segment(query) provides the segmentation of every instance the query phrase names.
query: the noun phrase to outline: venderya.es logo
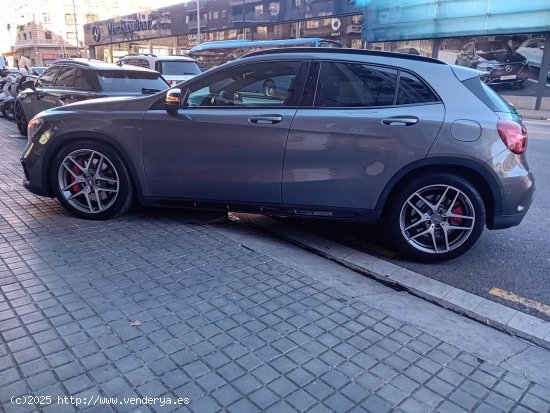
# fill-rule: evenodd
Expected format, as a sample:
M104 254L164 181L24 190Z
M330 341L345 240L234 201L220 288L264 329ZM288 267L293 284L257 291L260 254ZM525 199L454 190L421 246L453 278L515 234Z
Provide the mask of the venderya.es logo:
M101 39L101 34L100 27L98 26L93 26L92 29L92 36L95 42L99 42Z

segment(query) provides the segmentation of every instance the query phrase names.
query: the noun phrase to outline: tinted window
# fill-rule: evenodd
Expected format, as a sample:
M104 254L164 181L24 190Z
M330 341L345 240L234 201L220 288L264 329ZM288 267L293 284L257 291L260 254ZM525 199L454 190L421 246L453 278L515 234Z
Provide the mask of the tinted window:
M128 59L123 61L124 64L138 66L146 68L150 68L150 66L149 62L145 59Z
M54 85L57 87L67 88L80 89L81 85L82 77L80 71L73 67L69 67L65 66L60 69L59 74L56 79Z
M376 67L355 63L345 63L323 62L321 70L315 100L315 106L326 107L365 107L393 105L397 82L397 70Z
M515 109L512 107L493 90L483 82L481 81L479 77L473 77L475 78L468 79L462 82L465 86L493 111L497 112L501 112L516 113Z
M245 66L236 66L203 79L193 84L188 99L188 106L283 106L288 104L289 100L293 98L294 93L293 84L301 65L299 62L271 62L263 63L249 64Z
M162 79L158 73L154 72L136 72L124 70L104 70L100 71L97 71L98 79L101 86L102 90L109 92L121 92L144 93L153 93L167 89L169 85Z
M193 75L201 73L201 72L198 66L195 62L177 61L160 61L156 63L158 67L154 70L157 70L164 75Z
M44 72L41 76L37 81L36 83L36 87L45 87L52 86L54 80L59 70L59 67L51 67L44 71Z
M419 79L414 75L401 71L399 79L399 85L397 99L397 105L408 104L417 104L437 102L438 100L434 93Z

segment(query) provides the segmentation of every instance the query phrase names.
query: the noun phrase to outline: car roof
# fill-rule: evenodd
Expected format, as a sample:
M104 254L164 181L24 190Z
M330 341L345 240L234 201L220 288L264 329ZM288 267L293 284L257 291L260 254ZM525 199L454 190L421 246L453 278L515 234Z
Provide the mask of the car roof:
M105 62L100 60L87 59L83 58L72 58L68 59L58 59L52 64L56 65L61 64L78 65L84 68L88 68L98 70L115 70L134 71L153 72L158 73L155 71L150 69L137 66L124 66L118 65L114 63Z
M394 59L403 59L427 62L437 64L447 65L445 62L429 57L400 53L381 51L376 51L360 49L334 48L319 48L297 47L295 48L283 48L263 50L249 53L240 58L259 56L271 56L275 55L279 56L287 54L298 54L306 56L304 57L320 58L329 56L332 58L341 58L346 55L351 56L373 56Z
M196 62L196 60L190 57L178 55L167 55L159 56L144 54L142 55L127 55L120 58L119 61L128 60L138 58L156 61L181 61Z

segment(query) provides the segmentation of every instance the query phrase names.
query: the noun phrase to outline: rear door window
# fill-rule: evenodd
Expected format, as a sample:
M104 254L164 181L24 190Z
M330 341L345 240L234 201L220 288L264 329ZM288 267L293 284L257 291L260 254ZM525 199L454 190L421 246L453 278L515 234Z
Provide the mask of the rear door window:
M394 104L397 82L398 71L394 69L378 67L358 63L342 62L323 62L321 68L315 99L315 107L362 107L389 106Z
M438 102L439 100L435 94L428 88L428 86L417 77L409 73L401 71L399 78L399 84L396 104L400 105L409 104L421 104Z

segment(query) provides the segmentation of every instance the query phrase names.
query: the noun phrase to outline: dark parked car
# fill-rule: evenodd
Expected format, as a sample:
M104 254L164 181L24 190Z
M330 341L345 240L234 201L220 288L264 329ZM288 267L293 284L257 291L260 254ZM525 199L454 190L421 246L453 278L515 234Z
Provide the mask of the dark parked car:
M463 49L458 53L455 64L481 70L487 73L481 78L487 83L492 85L503 84L515 85L521 87L523 83L529 76L529 68L527 59L519 53L515 52L505 43L501 41L493 40L495 41L480 41L470 42L464 45Z
M299 48L257 52L208 71L168 91L141 98L110 98L77 103L40 113L29 124L28 143L21 159L25 175L24 187L37 194L57 198L64 207L76 216L91 219L109 219L125 212L136 198L142 204L164 205L363 221L385 218L397 247L412 257L434 261L452 258L470 249L486 226L494 230L519 225L530 206L535 190L533 177L524 157L528 135L516 111L480 80L479 71L447 64L427 57L346 49L311 49ZM251 85L273 77L293 79L291 88L274 95L247 91Z
M35 82L28 82L23 85L25 89L18 96L15 108L15 118L20 134L26 135L28 121L38 113L47 109L79 101L111 96L133 96L156 93L166 89L170 86L158 72L151 70L133 66L121 66L114 64L85 59L62 59L49 66Z

